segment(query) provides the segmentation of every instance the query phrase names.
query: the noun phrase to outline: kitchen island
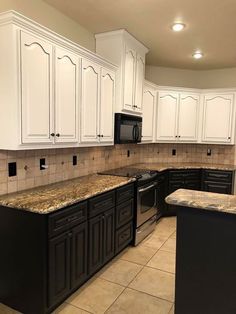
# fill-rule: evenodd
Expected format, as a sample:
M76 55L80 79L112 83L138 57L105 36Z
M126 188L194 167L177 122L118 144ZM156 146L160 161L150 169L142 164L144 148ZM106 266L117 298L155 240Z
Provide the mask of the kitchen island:
M236 291L235 287L236 279L236 247L235 243L236 237L236 196L188 190L186 189L179 189L166 198L166 203L176 206L177 216L176 278L175 314L221 314L225 313L230 314L236 313Z

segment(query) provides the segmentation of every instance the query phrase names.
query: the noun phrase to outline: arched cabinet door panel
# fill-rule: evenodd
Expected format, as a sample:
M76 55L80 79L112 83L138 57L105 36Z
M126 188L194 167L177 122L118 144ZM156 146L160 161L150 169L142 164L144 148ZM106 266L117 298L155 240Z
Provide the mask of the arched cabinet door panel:
M159 141L175 141L177 136L177 129L178 109L178 105L179 97L178 93L168 92L159 92L157 107L157 111L156 134L156 140Z
M50 135L53 129L52 120L52 96L53 92L52 83L52 61L53 47L50 43L28 33L21 31L20 35L21 53L21 123L22 143L49 143L53 141Z
M137 53L136 68L136 73L135 92L135 98L134 103L136 111L140 112L140 113L142 112L143 96L143 89L145 70L145 62L143 58L139 55Z
M55 64L55 134L56 134L55 138L56 142L78 142L78 119L79 97L79 88L80 90L79 82L79 57L61 48L57 47L56 49Z
M82 93L81 116L80 128L81 138L81 143L99 143L98 130L98 116L99 96L100 98L99 91L100 87L99 84L100 70L100 66L88 60L82 59Z
M153 126L154 120L154 116L156 101L156 92L154 89L147 87L149 86L144 86L143 101L143 111L142 130L142 142L151 142L153 141L153 137L154 125Z
M124 91L124 109L129 110L134 110L133 105L134 107L134 101L135 81L135 77L136 57L136 52L132 49L127 46L126 47L125 51L124 72L124 83L123 87Z
M232 131L234 123L234 94L226 94L218 95L210 94L204 96L203 113L203 117L202 140L204 142L212 142L233 143L233 139L234 135Z
M114 134L114 129L113 124L114 126L113 112L115 97L115 76L114 72L111 71L103 68L101 71L101 93L100 112L99 117L100 115L100 142L113 142L114 137L113 132Z
M180 96L179 106L178 125L178 140L180 141L184 141L193 142L197 141L198 121L199 103L199 99L200 99L199 95L191 94L187 94L181 93Z

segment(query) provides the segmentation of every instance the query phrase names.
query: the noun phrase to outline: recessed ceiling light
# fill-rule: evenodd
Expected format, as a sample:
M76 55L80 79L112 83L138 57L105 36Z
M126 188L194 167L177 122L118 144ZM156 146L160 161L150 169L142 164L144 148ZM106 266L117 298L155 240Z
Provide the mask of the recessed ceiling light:
M172 26L172 30L176 32L182 31L185 27L186 25L184 23L176 22L178 23L174 23Z
M193 58L197 59L201 59L203 57L203 53L199 51L195 51L197 52L194 52L192 56L193 56Z

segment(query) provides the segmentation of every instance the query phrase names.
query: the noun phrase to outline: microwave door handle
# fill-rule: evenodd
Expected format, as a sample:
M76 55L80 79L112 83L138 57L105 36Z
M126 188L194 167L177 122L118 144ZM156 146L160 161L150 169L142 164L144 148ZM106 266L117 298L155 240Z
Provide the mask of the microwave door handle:
M136 125L136 141L140 140L139 139L140 132L139 129L138 125Z
M135 140L136 135L135 126L134 124L133 128L132 133L133 140Z

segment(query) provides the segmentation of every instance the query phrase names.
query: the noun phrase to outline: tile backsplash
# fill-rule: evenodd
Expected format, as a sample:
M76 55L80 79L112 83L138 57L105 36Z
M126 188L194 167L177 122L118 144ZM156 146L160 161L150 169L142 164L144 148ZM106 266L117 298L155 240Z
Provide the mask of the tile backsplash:
M23 151L0 151L0 195L31 188L90 174L105 170L129 165L140 162L199 162L208 163L235 164L235 146L217 145L176 144L151 144L137 145L118 145L107 147L76 148ZM8 177L8 162L17 162L17 175ZM40 170L40 158L45 158L46 169ZM73 166L73 156L77 156L77 165ZM211 148L211 156L207 156L207 149ZM176 150L176 155L172 155L172 150ZM128 155L128 149L130 154Z

